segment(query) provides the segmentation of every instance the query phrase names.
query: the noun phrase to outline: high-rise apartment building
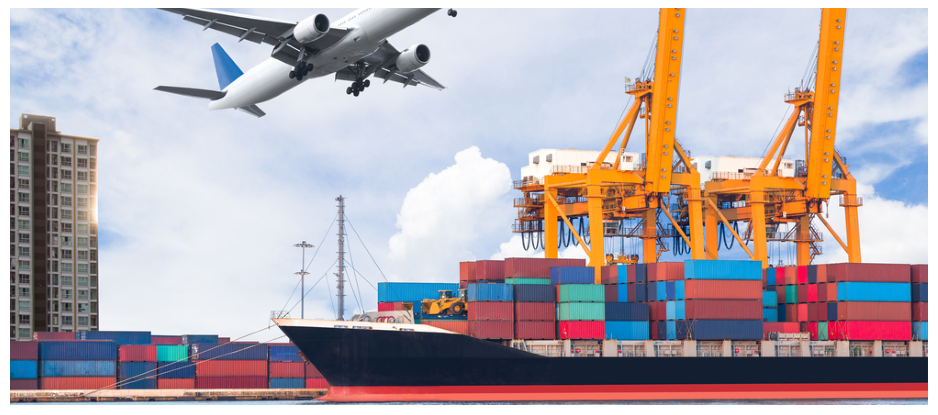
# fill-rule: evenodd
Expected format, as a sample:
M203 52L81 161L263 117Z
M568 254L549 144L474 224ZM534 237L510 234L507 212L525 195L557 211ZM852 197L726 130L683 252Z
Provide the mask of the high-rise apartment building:
M34 331L74 331L98 329L98 284L97 151L98 139L62 134L56 130L54 117L21 114L18 129L10 129L10 289L10 340L29 340Z

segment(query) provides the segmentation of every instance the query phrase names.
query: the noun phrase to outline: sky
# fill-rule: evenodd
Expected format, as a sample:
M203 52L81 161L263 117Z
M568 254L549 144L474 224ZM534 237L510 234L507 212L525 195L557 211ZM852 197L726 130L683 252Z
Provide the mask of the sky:
M271 311L286 309L299 318L296 272L302 267L301 250L292 245L305 241L317 247L306 251L307 268L305 316L334 319L337 196L346 197L348 256L356 271L347 292L345 316L375 308L379 280L457 282L459 261L528 255L510 229L516 213L511 200L522 195L511 188L530 152L544 148L601 149L627 105L623 78L638 76L657 29L658 9L460 9L455 19L440 11L388 39L397 49L424 42L433 52L425 71L448 88L442 91L375 82L357 98L345 95L346 84L327 78L314 79L260 106L268 115L259 119L233 110L207 111L207 102L154 91L157 85L218 88L210 47L217 41L244 71L268 58L271 49L182 21L178 15L151 9L10 9L10 128L16 128L21 113L55 116L61 133L99 138L100 320L101 330L148 330L156 334L214 333L235 338L268 326ZM848 12L837 147L846 158L866 204L860 209L861 243L865 262L927 263L928 184L927 11L923 9L853 9ZM782 95L799 84L818 38L819 9L692 9L688 10L676 134L692 155L760 156L788 110ZM334 22L352 9L224 9L233 12L294 21L322 11ZM847 257L826 230L822 263L844 262ZM828 220L843 237L843 213L833 199ZM273 328L245 339L269 340L281 334ZM724 258L744 258L739 247L720 255ZM785 157L803 159L796 144ZM583 256L578 248L562 252L563 257ZM634 139L627 150L642 151ZM783 246L777 256L788 258Z

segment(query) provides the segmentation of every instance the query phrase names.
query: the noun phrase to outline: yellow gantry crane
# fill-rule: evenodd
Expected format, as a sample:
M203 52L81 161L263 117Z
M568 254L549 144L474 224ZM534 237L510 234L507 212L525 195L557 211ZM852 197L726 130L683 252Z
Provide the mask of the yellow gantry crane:
M822 9L816 79L813 90L806 88L785 95L785 102L794 105L794 111L753 174L732 174L716 175L705 184L707 258L717 259L717 221L723 222L752 259L762 261L764 269L767 265L767 244L768 240L794 242L797 246L797 265L808 265L820 251L821 234L811 227L811 219L817 216L847 253L849 262L856 263L861 262L857 208L863 204L856 192L856 182L844 161L834 148L842 68L846 9ZM786 151L796 126L804 126L806 166L798 166L794 177L782 177L779 164ZM846 223L846 242L841 239L822 215L822 206L827 204L831 195L840 195L840 205L845 209ZM750 221L748 234L744 239L729 227L729 221ZM775 229L780 223L794 223L794 231L785 236L773 231L770 239L768 229ZM745 206L726 208L727 202L745 202ZM753 240L753 252L746 247L743 239Z
M639 237L643 242L643 262L649 263L657 262L658 255L667 250L659 239L671 236L657 222L658 209L662 210L680 236L689 245L693 259L705 259L700 177L687 154L675 138L675 134L684 34L685 8L669 8L660 10L654 74L652 79L640 80L626 86L626 90L635 100L592 166L555 171L542 180L523 180L515 183L515 188L524 192L524 198L516 200L515 207L519 208L519 217L512 231L518 233L544 232L545 258L556 258L558 254L558 225L562 220L587 254L590 266L596 268L596 283L600 281L600 267L608 262L637 262L633 259L624 260L605 255L604 236ZM646 164L635 170L620 170L620 161L633 129L640 118L644 120ZM678 222L662 199L671 193L686 201ZM569 220L575 217L588 217L590 241L587 245ZM618 233L621 219L642 218L640 228L623 235ZM604 162L624 132L616 160L612 165ZM689 236L681 230L681 223L689 227Z

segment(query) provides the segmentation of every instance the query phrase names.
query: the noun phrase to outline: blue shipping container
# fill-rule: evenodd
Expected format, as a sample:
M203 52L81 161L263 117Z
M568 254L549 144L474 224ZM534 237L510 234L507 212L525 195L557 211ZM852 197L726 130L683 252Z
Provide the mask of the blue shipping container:
M628 264L621 264L617 266L617 270L618 274L617 279L618 284L625 284L629 283L627 276L628 276L628 267L634 267L634 265Z
M519 284L513 285L514 289L513 296L515 302L556 302L556 288L552 285Z
M810 284L816 284L817 282L817 265L808 265L807 268L807 283Z
M190 344L190 359L191 361L212 359L217 360L268 360L267 351L267 346L262 344L225 343L227 344Z
M827 303L827 321L837 321L838 313L837 307L837 303L835 302L831 302ZM781 310L785 307L780 307Z
M513 284L470 283L468 286L468 301L473 302L511 302L513 299Z
M656 301L667 301L667 296L666 281L658 281L655 283L656 287Z
M647 293L646 294L646 301L649 302L657 301L657 284L653 282L648 282L650 283L645 284Z
M684 300L685 298L685 281L683 280L678 280L680 281L675 281L675 299L678 300Z
M637 283L646 283L646 272L647 268L646 264L635 264L635 278Z
M649 340L650 330L650 323L647 321L607 321L604 323L605 329L605 338L608 340Z
M593 267L587 267L551 267L551 282L553 285L566 284L595 284L595 271Z
M666 287L666 299L671 301L676 300L676 291L675 282L673 281L669 281L665 283Z
M665 338L668 340L677 340L677 321L668 321L664 324L665 330ZM663 325L659 322L659 327Z
M786 308L784 307L779 307L777 310L777 314L778 322L786 322ZM836 317L835 320L829 320L832 321L836 321ZM836 316L836 311L835 313L835 318Z
M911 284L907 283L862 282L837 282L837 301L860 301L883 302L911 302Z
M706 280L762 280L762 266L761 261L737 260L685 260L684 279L689 280L697 279Z
M455 296L459 288L459 283L425 283L403 282L378 282L378 302L414 302L419 303L426 299L440 299L440 290L451 290Z
M38 376L38 362L35 360L12 360L10 363L10 380L19 379L36 379Z
M778 322L778 308L763 308L763 322Z
M118 385L118 389L127 390L152 389L158 389L158 383L156 378L141 377L139 378L119 378Z
M117 343L110 341L39 341L40 360L117 360L118 356L118 347Z
M928 284L927 283L923 284L914 284L911 288L912 292L912 296L911 301L916 302L928 302L928 294L927 296L928 288Z
M685 303L682 299L677 301L668 301L666 304L666 320L685 320Z
M158 378L167 379L186 379L195 378L196 371L196 367L195 363L183 361L179 362L158 362L157 373Z
M607 302L605 305L605 319L607 322L612 321L649 321L649 308L648 304L623 302Z
M41 361L42 368L41 377L116 377L116 366L115 361L105 360L45 360Z
M154 362L121 362L119 365L119 389L157 389L157 364Z
M687 326L686 337L678 337L682 339L690 338L698 340L761 340L763 337L763 324L762 320L695 320L686 322ZM682 330L678 330L679 336Z
M630 285L624 284L618 284L617 289L617 302L628 302L628 293L630 289L634 289L634 287Z
M211 343L215 344L219 343L217 335L206 335L190 334L182 335L182 344L186 345L206 343Z
M269 380L269 389L301 389L305 388L305 378L274 378Z
M924 341L928 341L928 322L912 322L912 327L913 339Z
M112 331L80 331L75 333L75 340L110 340L119 345L146 345L151 344L151 332Z
M776 284L776 278L775 269L773 268L768 268L768 271L766 277L766 285L769 286L775 286Z
M268 349L269 358L270 362L302 362L302 359L298 353L299 349L294 345L270 345Z
M763 308L777 308L778 306L777 295L777 291L763 291Z
M648 289L647 284L641 283L643 284L635 284L636 293L636 297L635 302L647 302L648 296Z

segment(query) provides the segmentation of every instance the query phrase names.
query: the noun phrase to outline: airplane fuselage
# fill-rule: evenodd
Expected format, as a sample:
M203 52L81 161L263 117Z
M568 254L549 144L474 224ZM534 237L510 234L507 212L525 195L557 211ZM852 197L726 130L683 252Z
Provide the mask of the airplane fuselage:
M310 79L330 75L346 67L375 52L387 38L423 19L439 9L384 9L367 8L357 10L331 24L330 28L342 28L351 30L341 41L307 58L306 62L313 65L313 70L300 81L290 78L289 74L294 68L274 58L270 58L247 71L224 89L225 97L209 102L209 110L237 108L263 102L276 97Z

